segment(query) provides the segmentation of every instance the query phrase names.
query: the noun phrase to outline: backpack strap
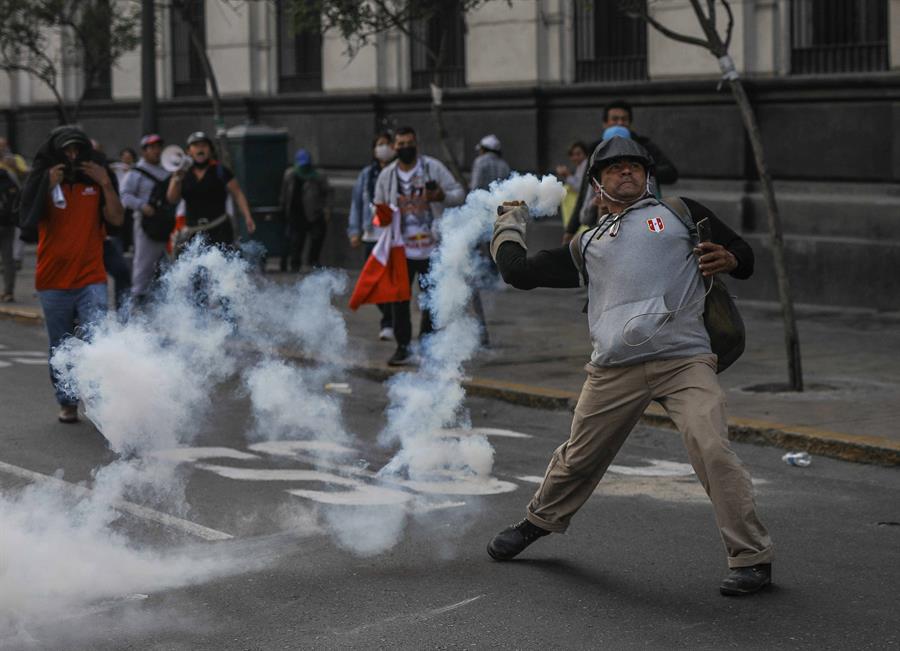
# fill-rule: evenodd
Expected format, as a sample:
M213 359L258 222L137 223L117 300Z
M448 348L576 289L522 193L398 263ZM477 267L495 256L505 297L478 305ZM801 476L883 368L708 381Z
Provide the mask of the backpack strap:
M666 201L659 202L677 216L687 229L693 242L698 242L699 238L695 221L687 205L681 197L674 197Z
M147 170L143 168L138 166L134 166L131 171L135 171L143 175L151 180L155 183L161 183L166 179L158 179L151 173Z

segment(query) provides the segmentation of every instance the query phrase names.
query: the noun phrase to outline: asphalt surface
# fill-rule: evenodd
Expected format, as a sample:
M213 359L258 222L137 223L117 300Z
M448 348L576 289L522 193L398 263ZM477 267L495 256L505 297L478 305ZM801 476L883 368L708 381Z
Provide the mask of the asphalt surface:
M172 515L233 537L219 542L201 541L181 528L126 513L112 525L132 549L146 550L160 569L186 555L219 564L206 576L176 587L153 589L132 584L120 595L30 617L11 631L8 614L0 613L0 647L62 649L545 648L669 649L774 648L882 649L900 646L900 614L895 604L900 567L900 474L897 470L814 457L809 468L789 467L781 461L782 449L733 444L755 478L759 511L776 544L775 585L757 596L738 599L720 597L717 587L727 567L710 508L695 477L686 474L687 457L675 432L636 428L598 492L578 515L568 534L545 537L510 564L489 561L484 546L495 532L518 519L554 448L566 437L570 416L565 411L543 411L475 397L467 402L474 427L508 430L527 436L490 435L495 450L494 477L513 489L484 495L430 495L405 487L388 486L392 494L416 493L419 507L398 526L399 506L329 506L327 494L345 490L345 486L269 474L273 471L312 469L308 458L251 447L248 406L233 383L216 389L214 418L198 427L196 446L215 446L255 457L194 459L178 466L190 508ZM87 421L73 427L59 424L42 354L46 339L39 328L0 320L0 382L4 415L0 427L0 463L89 485L92 470L114 461L101 436ZM374 443L384 423L385 391L381 384L352 376L352 394L344 397L345 424L359 439L336 472L371 486L365 472L378 469L392 454ZM365 543L396 530L398 544L377 556L358 556L345 548L346 540ZM26 483L20 476L0 470L0 488L13 499ZM225 477L236 468L253 470L242 479ZM165 501L148 504L165 511ZM345 528L349 516L357 528Z

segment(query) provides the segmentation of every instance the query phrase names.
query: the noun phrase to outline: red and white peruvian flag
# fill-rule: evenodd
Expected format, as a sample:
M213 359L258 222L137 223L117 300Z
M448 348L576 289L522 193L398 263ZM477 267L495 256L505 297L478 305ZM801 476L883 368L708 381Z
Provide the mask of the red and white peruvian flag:
M664 230L665 226L663 221L661 217L656 217L651 219L647 220L648 227L651 232L660 232Z
M397 302L410 300L411 295L404 242L401 229L401 219L397 207L381 204L376 207L376 224L385 227L364 266L361 272L349 302L350 308L354 310L364 304L377 304Z

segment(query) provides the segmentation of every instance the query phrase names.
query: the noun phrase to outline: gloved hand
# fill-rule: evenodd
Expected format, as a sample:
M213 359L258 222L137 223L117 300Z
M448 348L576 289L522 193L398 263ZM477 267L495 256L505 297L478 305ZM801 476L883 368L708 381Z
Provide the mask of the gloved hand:
M509 241L515 242L527 250L525 241L526 229L526 220L528 216L528 209L524 202L519 201L503 202L498 209L499 215L495 222L490 248L492 257L496 263L497 252L503 243Z

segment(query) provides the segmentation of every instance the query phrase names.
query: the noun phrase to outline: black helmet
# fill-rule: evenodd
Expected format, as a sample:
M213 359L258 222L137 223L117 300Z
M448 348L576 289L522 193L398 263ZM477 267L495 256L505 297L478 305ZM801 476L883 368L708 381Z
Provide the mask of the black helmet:
M589 177L599 179L599 175L602 169L616 161L621 159L637 161L642 164L649 174L654 164L653 159L649 152L639 143L629 138L619 137L611 137L599 143L591 156L588 171Z
M198 142L206 142L211 148L213 145L213 143L209 136L203 131L198 131L190 134L187 139L187 146L191 145Z

